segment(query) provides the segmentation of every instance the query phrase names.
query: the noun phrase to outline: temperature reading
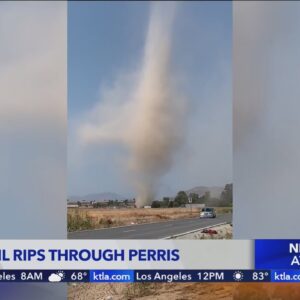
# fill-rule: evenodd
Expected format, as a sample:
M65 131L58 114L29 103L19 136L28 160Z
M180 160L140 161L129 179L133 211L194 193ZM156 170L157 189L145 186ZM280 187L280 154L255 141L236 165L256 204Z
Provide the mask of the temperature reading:
M268 272L253 272L252 277L253 280L256 281L264 281L269 274Z
M87 272L73 272L71 276L71 280L74 281L82 281L84 278L85 277L87 276Z

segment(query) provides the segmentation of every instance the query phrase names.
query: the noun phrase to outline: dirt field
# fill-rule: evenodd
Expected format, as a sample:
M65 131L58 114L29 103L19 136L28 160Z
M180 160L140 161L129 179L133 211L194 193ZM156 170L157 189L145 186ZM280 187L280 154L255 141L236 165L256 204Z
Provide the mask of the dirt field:
M220 283L210 283L206 284L202 283L171 283L143 284L139 283L131 284L111 284L106 283L102 284L82 284L70 287L68 294L68 300L157 300L199 300L250 300L300 300L300 285L292 284L280 284L268 283L264 284L248 283L230 283L226 284Z
M167 220L198 217L200 209L194 208L192 211L188 208L166 208L144 209L105 209L83 208L68 208L68 231L98 228L103 228L126 225L156 222ZM217 214L233 211L231 208L223 208L216 208Z
M150 284L152 283L116 284L108 284L83 284L69 288L68 300L129 300L137 299L148 300L169 300L200 299L219 300L217 299L227 300L232 299L232 285L227 285L224 286L216 284L201 284L179 283L175 284L171 283L167 284L162 283ZM209 297L203 298L205 295Z

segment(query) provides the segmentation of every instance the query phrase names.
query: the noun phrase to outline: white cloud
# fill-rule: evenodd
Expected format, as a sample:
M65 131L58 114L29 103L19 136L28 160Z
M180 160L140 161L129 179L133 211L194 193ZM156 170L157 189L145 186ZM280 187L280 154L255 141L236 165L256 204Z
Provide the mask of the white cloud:
M52 273L48 278L49 281L52 282L60 282L62 279L62 277L57 274Z

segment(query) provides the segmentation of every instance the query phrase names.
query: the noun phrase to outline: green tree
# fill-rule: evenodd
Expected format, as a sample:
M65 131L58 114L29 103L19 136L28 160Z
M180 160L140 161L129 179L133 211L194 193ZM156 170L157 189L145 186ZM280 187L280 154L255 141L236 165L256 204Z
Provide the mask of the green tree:
M205 192L204 197L204 201L205 203L210 201L211 198L210 191L206 191L208 192Z
M174 204L174 201L169 201L168 207L171 208L173 208Z
M163 207L168 207L169 206L170 198L168 197L163 197L162 206Z
M179 191L176 196L174 200L174 205L175 207L179 207L187 203L188 203L188 197L186 193L187 192L181 191Z
M233 185L231 184L226 184L224 188L224 189L221 194L221 198L220 199L223 204L223 205L232 206L233 194Z
M189 197L192 199L192 203L200 203L200 199L198 194L196 193L190 193Z
M158 201L156 200L152 202L151 208L160 208L161 207L161 203Z

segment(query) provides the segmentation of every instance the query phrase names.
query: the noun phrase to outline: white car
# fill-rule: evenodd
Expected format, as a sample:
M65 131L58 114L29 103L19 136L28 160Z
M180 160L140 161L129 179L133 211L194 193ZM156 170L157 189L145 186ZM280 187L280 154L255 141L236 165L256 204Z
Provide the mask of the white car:
M201 212L200 213L200 218L216 218L216 213L214 208L203 208Z

